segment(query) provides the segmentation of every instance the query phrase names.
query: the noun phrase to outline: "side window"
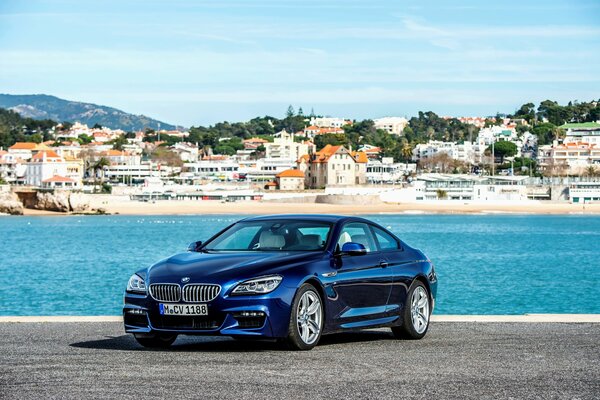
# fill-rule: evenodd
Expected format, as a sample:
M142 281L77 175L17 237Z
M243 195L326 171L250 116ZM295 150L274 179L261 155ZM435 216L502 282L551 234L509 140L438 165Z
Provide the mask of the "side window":
M376 251L375 243L370 229L368 225L363 223L349 223L343 226L338 242L339 249L341 249L343 245L348 242L352 242L357 243L364 245L368 252Z
M386 232L376 227L372 227L374 232L381 251L392 250L397 250L399 247L398 243L395 238L390 235Z

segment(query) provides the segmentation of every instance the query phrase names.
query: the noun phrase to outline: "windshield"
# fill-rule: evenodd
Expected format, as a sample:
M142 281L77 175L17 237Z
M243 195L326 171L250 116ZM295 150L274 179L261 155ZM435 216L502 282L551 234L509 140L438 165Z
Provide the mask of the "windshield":
M266 221L256 221L240 222L235 224L206 244L202 250L217 251L319 251L325 248L331 229L331 224L322 222L304 221L268 220Z

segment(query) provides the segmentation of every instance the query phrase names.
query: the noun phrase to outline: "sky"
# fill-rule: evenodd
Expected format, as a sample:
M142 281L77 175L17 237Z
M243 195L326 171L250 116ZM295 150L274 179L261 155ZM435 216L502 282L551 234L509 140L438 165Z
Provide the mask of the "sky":
M259 115L283 117L289 105L322 115L357 119L414 115L419 111L433 111L441 115L470 116L512 112L524 103L551 99L563 104L571 100L587 101L600 98L600 0L542 1L489 1L469 0L407 1L361 0L0 0L0 93L23 94L45 93L72 100L102 104L184 126L211 124L220 121L244 121Z

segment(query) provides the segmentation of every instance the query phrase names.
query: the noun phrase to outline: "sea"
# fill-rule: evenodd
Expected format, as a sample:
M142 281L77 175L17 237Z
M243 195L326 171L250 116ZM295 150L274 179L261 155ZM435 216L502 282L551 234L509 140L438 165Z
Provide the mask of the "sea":
M519 215L515 214L443 215L378 214L365 216L391 230L408 244L424 251L434 263L439 279L439 286L435 314L600 313L600 216L578 215ZM132 273L170 255L184 251L191 241L205 240L220 229L243 217L238 215L182 216L6 216L0 217L0 316L47 315L120 315L126 282Z

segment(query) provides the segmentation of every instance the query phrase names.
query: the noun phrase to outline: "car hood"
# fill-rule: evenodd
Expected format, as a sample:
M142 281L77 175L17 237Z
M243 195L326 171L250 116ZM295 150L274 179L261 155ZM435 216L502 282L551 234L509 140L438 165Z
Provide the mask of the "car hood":
M190 283L222 283L228 280L241 280L272 273L278 273L295 265L323 257L325 253L317 252L230 252L208 253L188 252L172 256L154 265L147 270L147 283L179 283L183 277L188 277Z

